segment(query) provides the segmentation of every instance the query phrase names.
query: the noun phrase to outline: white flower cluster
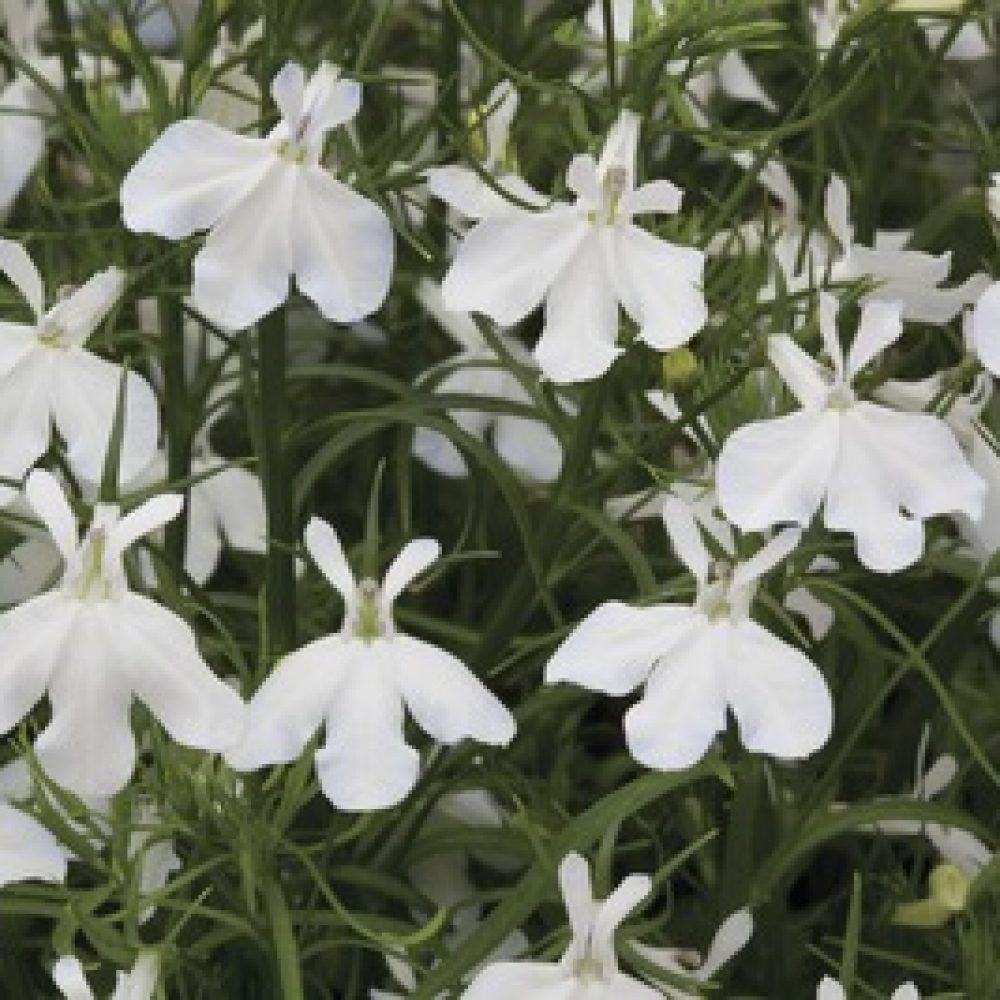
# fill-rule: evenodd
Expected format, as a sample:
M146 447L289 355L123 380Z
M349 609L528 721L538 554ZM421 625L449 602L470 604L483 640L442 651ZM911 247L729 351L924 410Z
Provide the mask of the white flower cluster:
M976 422L1000 368L1000 285L981 275L949 287L950 260L909 249L908 234L879 232L871 247L857 242L844 179L826 177L825 232L806 227L795 186L781 162L756 164L757 178L781 202L777 220L755 220L703 250L682 215L683 192L669 178L642 176L644 119L626 108L608 125L599 153L581 151L567 162L559 196L537 190L517 172L511 141L519 93L503 80L480 111L486 146L480 162L435 166L424 177L429 194L449 207L459 236L440 286L426 276L417 299L459 344L460 355L419 382L472 400L450 414L465 436L485 441L521 476L543 486L559 479L564 445L538 401L541 382L555 383L558 418L572 425L577 413L571 386L603 377L629 352L700 352L716 317L702 288L707 260L734 247L768 247L774 261L758 298L797 295L789 329L760 336L759 417L720 435L703 425L718 453L656 500L674 555L692 579L691 598L644 604L604 602L576 624L547 661L543 678L616 697L640 693L624 715L624 740L637 763L664 772L692 767L714 748L733 715L744 748L785 761L807 758L828 743L836 721L827 679L798 642L769 628L758 597L776 594L792 608L815 610L797 577L826 568L801 541L849 535L859 563L874 574L899 573L921 562L928 521L948 516L984 562L1000 543L988 514L1000 506L1000 466ZM98 332L127 297L129 274L115 265L53 295L21 243L2 240L0 270L20 298L0 319L0 472L6 504L18 503L48 531L48 556L59 577L18 591L0 618L0 732L11 732L46 696L51 714L32 747L46 777L85 799L113 796L129 783L137 763L131 707L141 701L177 744L219 754L238 772L297 760L322 727L314 768L325 796L340 811L371 811L399 804L418 784L422 758L403 735L407 716L437 744L510 745L517 727L509 709L453 653L398 629L393 604L442 554L438 541L420 537L405 544L380 580L355 575L335 530L317 517L305 526L304 548L344 605L340 629L283 656L247 702L206 661L194 630L176 611L133 588L128 551L179 515L184 497L156 489L165 477L158 394L145 376L102 356ZM210 112L168 125L129 171L119 191L125 227L176 242L206 232L194 261L189 309L228 334L246 330L286 303L293 284L331 322L356 325L384 305L393 279L394 237L388 216L326 154L329 135L361 112L362 86L325 61L311 72L291 61L270 82L279 120L265 135L250 134L243 116ZM466 998L688 996L664 982L655 987L620 970L614 932L653 891L650 877L632 874L605 900L595 901L586 860L570 853L558 867L572 937L558 962L493 961L466 985ZM202 429L192 456L186 567L195 585L211 578L223 545L263 553L266 513L256 477L215 456ZM36 46L38 4L3 9L31 75L16 74L0 91L0 107L25 112L0 118L0 212L9 209L44 153L51 94L64 86L60 68ZM979 397L955 394L947 411L932 408L948 372L918 384L879 379L879 365L915 321L943 326L967 307L968 350L982 368ZM31 814L5 802L0 807L0 881L65 878L69 853ZM726 919L703 962L681 962L686 953L637 944L635 951L652 966L705 983L744 946L753 929L749 912ZM735 52L698 85L688 72L687 100L700 121L712 87L773 112L775 105ZM468 476L469 466L451 439L423 427L414 437L414 454L446 477ZM810 12L821 54L842 43L852 15L835 3ZM156 959L142 955L131 974L120 974L114 997L149 997L157 977ZM85 502L112 462L141 503ZM881 825L882 833L926 833L945 856L970 843L937 824ZM65 956L52 973L67 998L92 997L78 961ZM612 3L614 41L627 50L636 11L629 0ZM541 309L540 337L529 352L511 329ZM604 5L595 3L585 22L596 36L604 33ZM942 785L919 773L914 798L928 798ZM515 405L512 413L475 409L477 397ZM820 1000L844 996L829 977L817 987ZM954 58L968 58L975 39L955 39ZM986 197L996 213L1000 173ZM912 1000L918 992L906 984L892 996ZM975 841L977 872L987 848Z

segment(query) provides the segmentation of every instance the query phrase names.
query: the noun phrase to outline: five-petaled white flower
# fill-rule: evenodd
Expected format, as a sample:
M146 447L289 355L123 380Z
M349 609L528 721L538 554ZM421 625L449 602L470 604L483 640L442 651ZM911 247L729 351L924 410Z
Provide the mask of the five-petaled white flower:
M205 121L190 119L172 124L133 167L121 186L124 223L133 231L150 232L175 240L209 228L206 244L194 260L193 305L222 327L243 330L287 300L290 277L330 321L352 323L379 309L388 292L394 256L392 228L381 209L333 177L320 163L327 132L352 120L361 106L361 86L340 76L338 67L323 62L307 82L302 67L290 62L275 76L270 90L283 118L265 138L234 134Z
M159 963L155 952L145 952L139 956L130 972L117 971L115 988L109 1000L152 1000L159 973ZM95 996L86 979L82 965L75 956L67 955L57 960L52 969L52 979L65 1000L95 1000Z
M325 719L326 745L315 754L316 767L323 791L336 808L361 811L392 807L408 794L417 780L420 756L403 739L404 704L420 727L441 743L452 744L468 738L503 747L514 737L515 723L510 713L455 656L435 646L395 630L391 605L406 586L440 556L440 545L426 537L408 542L387 571L381 586L372 579L355 580L337 535L329 524L314 517L306 527L305 545L320 571L345 601L345 613L340 633L315 640L283 659L250 701L250 719L242 743L226 756L235 769L248 770L295 759Z
M847 1000L847 995L842 985L830 977L826 975L817 987L816 1000ZM913 983L906 983L897 988L891 995L890 1000L920 1000L920 995Z
M445 365L460 365L435 383L434 392L462 394L530 406L533 401L520 378L503 363L470 316L445 310L438 285L424 278L417 286L417 296L420 302L463 350ZM553 482L559 474L563 456L561 442L541 416L534 418L519 414L463 407L448 409L448 415L468 434L483 440L489 431L495 451L509 466L530 479L540 482ZM413 453L429 467L448 477L466 477L469 469L458 447L444 434L428 427L419 427L414 434ZM511 336L498 332L497 336L511 357L528 372L536 367L522 345ZM422 381L433 375L437 369L432 369L420 376Z
M123 563L125 549L178 514L183 500L173 493L155 497L122 517L117 506L97 504L87 536L78 541L76 520L61 487L50 473L36 468L26 480L28 500L51 534L66 565L60 586L0 615L0 644L6 652L0 671L0 733L10 730L48 690L53 717L34 743L40 765L53 780L83 797L113 795L127 783L135 766L136 747L128 715L133 696L142 700L174 739L188 746L218 751L236 744L245 722L245 705L236 693L212 673L198 651L194 632L180 617L153 601L129 590Z
M689 341L704 325L708 312L700 285L705 255L699 249L671 244L634 225L633 216L646 213L677 213L683 192L666 179L635 187L636 159L640 117L625 110L610 130L599 162L588 154L575 156L567 172L567 185L577 199L574 204L559 203L538 212L517 207L482 219L464 238L442 285L446 307L455 312L481 312L505 327L519 322L545 300L545 324L534 353L540 368L554 382L569 383L595 378L605 373L623 349L617 346L620 304L639 327L638 339L658 350L668 350Z
M576 852L567 855L559 865L558 876L572 935L569 946L558 963L530 961L500 962L486 966L475 978L462 995L463 1000L508 1000L513 997L529 1000L565 1000L584 996L590 1000L652 1000L663 996L659 991L620 971L618 965L614 939L615 932L632 911L649 896L652 886L650 876L635 874L628 876L609 897L600 901L594 899L588 862Z
M0 321L0 422L5 430L0 439L0 476L18 480L48 450L53 423L65 442L69 463L81 477L97 482L101 478L118 403L122 377L126 379L123 435L119 457L121 474L126 478L137 474L155 454L159 425L158 403L150 386L141 376L88 351L84 345L123 293L125 274L114 266L93 276L84 285L61 298L46 312L42 279L24 248L17 243L0 240L0 272L9 278L30 307L35 319L29 324Z
M895 572L914 564L923 552L923 520L939 514L960 513L978 519L984 502L985 484L971 467L946 422L931 415L900 412L857 398L852 383L874 357L901 337L902 327L899 304L875 302L863 307L857 333L846 359L837 336L835 298L819 293L819 324L826 352L833 364L833 371L823 368L785 334L769 338L768 356L802 408L786 416L752 422L736 430L725 442L717 464L717 490L724 515L743 530L757 531L786 522L808 525L822 504L825 527L854 534L859 561L876 572Z
M750 750L788 759L802 758L818 750L828 739L832 726L832 702L824 677L804 654L771 634L751 618L751 606L759 580L795 548L801 536L797 529L783 530L745 562L720 561L713 563L690 507L676 496L666 498L662 516L675 551L697 581L697 595L693 605L668 604L636 608L614 601L601 605L585 619L558 648L545 669L546 683L568 681L613 696L623 696L645 683L644 695L624 716L626 742L634 758L646 766L666 770L686 768L696 763L727 724L727 708L736 716L743 744Z

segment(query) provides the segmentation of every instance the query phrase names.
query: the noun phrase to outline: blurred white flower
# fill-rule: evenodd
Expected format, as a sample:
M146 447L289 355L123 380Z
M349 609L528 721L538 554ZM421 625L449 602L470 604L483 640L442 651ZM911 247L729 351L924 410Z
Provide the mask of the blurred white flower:
M699 954L688 949L655 947L639 943L633 945L636 952L655 965L675 974L688 976L698 983L706 983L737 954L745 947L753 933L753 919L749 910L743 909L730 914L721 924L713 938L704 961ZM671 1000L698 1000L697 996L671 986L663 985L664 995Z
M246 718L243 700L213 674L201 656L192 629L173 612L129 590L122 560L127 547L180 513L181 498L171 493L155 497L122 517L116 505L97 505L87 536L78 541L76 519L58 482L47 471L35 469L26 481L27 499L50 532L64 560L65 570L60 587L31 599L0 616L0 643L7 652L0 673L0 733L10 730L48 690L52 719L35 741L35 754L51 779L84 797L113 795L127 783L135 766L136 749L128 714L134 696L142 700L175 740L189 746L218 751L236 744Z
M0 887L11 883L35 879L53 882L62 882L66 879L68 861L72 855L47 828L32 816L6 801L0 801Z
M846 992L841 984L826 975L817 987L816 1000L848 1000ZM913 983L906 983L897 988L892 994L890 1000L920 1000L920 995Z
M7 212L44 155L48 119L55 112L49 96L33 77L21 70L5 83L0 74L0 221L4 220ZM29 0L5 0L0 6L0 29L5 27L11 47L28 66L51 86L57 89L62 86L62 69L58 58L41 54L38 45L38 32L47 23L48 11L46 3Z
M115 988L109 1000L152 1000L160 969L156 953L146 952L139 955L130 973L117 971ZM95 996L87 981L80 961L74 956L62 956L52 967L52 978L65 1000L95 1000Z
M631 754L643 765L665 771L690 767L704 755L715 736L726 728L728 708L735 714L743 744L750 750L786 759L802 758L823 747L832 729L832 701L823 674L798 650L784 642L752 620L751 607L759 581L799 544L800 531L784 529L747 561L712 561L691 508L676 496L665 499L662 517L676 553L695 578L698 590L693 605L667 604L636 608L617 602L604 603L588 616L558 648L545 669L545 682L567 681L619 698L644 683L643 697L624 715L625 737Z
M1000 282L993 282L983 292L976 302L969 316L968 326L969 346L987 370L996 377L1000 377Z
M480 396L487 400L508 401L523 405L533 405L533 400L518 377L504 364L467 314L451 312L445 308L439 286L425 277L417 286L417 299L461 348L460 353L446 362L448 367L459 366L434 384L434 392ZM547 483L557 479L562 463L562 446L550 427L541 419L495 411L464 408L447 410L448 415L465 432L483 441L489 433L492 444L500 457L513 469L531 480ZM442 475L454 478L468 476L468 466L460 451L444 434L426 427L418 427L414 434L413 451L419 459ZM515 338L498 331L497 336L510 356L527 371L538 370L534 361ZM419 383L434 375L435 367L417 378Z
M570 944L558 964L533 961L498 962L485 967L462 994L463 1000L509 1000L514 997L530 1000L564 1000L586 996L588 1000L654 1000L663 993L618 970L614 933L633 910L648 897L653 885L648 875L630 875L603 901L594 900L588 862L575 852L564 857L559 867L559 880L572 934Z
M42 277L21 245L0 239L0 273L7 276L30 307L35 320L28 324L0 321L0 423L5 429L0 441L0 476L18 480L49 448L53 423L66 445L67 457L76 474L95 482L101 479L123 377L125 381L124 427L119 460L123 477L135 476L154 456L159 429L158 403L150 385L139 375L88 351L85 344L123 293L125 274L115 266L93 276L83 286L64 295L45 312Z
M876 821L872 829L885 834L917 836L925 835L938 852L942 860L952 865L969 878L975 878L992 859L993 854L987 846L973 834L963 829L943 826L939 823L916 820L893 819ZM939 757L927 768L926 759L931 727L925 725L916 755L914 789L909 797L919 801L928 801L939 795L954 779L958 770L957 760L950 753Z
M437 741L449 745L467 738L505 747L514 736L515 722L510 713L457 658L439 647L396 631L391 608L398 595L440 555L439 543L425 538L409 541L389 567L380 587L372 578L356 581L334 529L326 522L314 517L306 527L305 545L320 571L345 601L345 614L340 632L314 641L282 659L251 700L249 722L242 743L226 755L233 768L246 771L295 759L325 720L325 745L314 756L319 780L328 799L338 808L355 812L393 807L411 791L418 777L419 755L403 738L404 705L419 726Z
M308 81L300 65L289 62L274 78L270 91L283 117L265 138L238 135L194 118L171 124L126 176L120 192L125 224L134 231L154 233L176 241L204 229L210 230L204 247L194 259L194 306L222 327L243 330L286 301L292 275L300 291L314 301L326 318L340 323L356 322L379 308L388 293L394 254L392 229L380 208L334 178L320 163L327 132L355 118L361 103L361 84L340 77L339 68L323 62Z
M671 244L632 224L634 215L678 212L683 192L669 181L656 180L635 188L635 176L640 117L625 110L610 130L599 162L588 154L575 156L567 172L567 185L577 199L572 205L560 201L539 212L515 207L481 220L464 238L442 285L445 304L450 311L483 313L505 327L516 324L545 301L545 324L534 354L541 369L554 382L567 383L595 378L605 373L623 349L617 346L620 305L639 326L638 339L660 351L685 343L703 327L708 312L700 286L705 255L699 249Z
M877 355L903 334L899 303L874 302L864 306L856 337L846 358L839 342L836 324L837 301L822 291L819 297L819 323L825 349L833 365L832 371L820 366L787 335L770 337L768 348L770 359L802 408L786 416L756 421L741 427L726 440L718 460L717 487L723 514L744 531L760 531L782 522L808 525L822 504L825 526L832 531L847 531L855 537L859 561L875 572L894 572L912 565L923 554L924 520L938 514L961 513L978 519L983 507L986 486L967 461L949 427L941 420L928 414L905 413L858 399L851 383Z

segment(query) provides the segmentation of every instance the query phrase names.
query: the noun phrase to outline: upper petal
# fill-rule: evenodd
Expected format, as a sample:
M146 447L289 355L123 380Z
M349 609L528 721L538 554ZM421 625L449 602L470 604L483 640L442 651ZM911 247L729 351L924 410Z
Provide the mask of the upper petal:
M294 235L292 241L293 263L297 285L302 293L314 301L327 319L342 323L356 322L380 308L388 293L394 261L393 233L387 217L378 206L337 181L321 168L305 167L295 193Z
M449 745L468 738L493 745L505 746L514 738L515 722L510 712L472 673L460 660L444 650L406 635L397 634L391 641L392 664L396 683L406 705L418 725L436 740Z
M753 621L744 620L732 625L724 625L728 666L725 672L727 699L739 724L741 740L750 751L765 753L784 759L803 758L821 748L832 732L833 708L829 689L823 675L803 653L777 638Z
M45 525L53 541L64 559L68 559L77 548L78 540L78 531L76 518L69 504L64 490L53 474L43 468L35 468L28 476L25 485L25 496L31 507Z
M53 981L62 994L65 1000L94 1000L94 995L87 983L81 963L75 956L64 955L55 962L51 971Z
M30 307L36 320L41 318L44 310L44 289L41 276L33 262L22 245L16 242L0 239L0 273L6 275ZM0 121L4 120L0 112Z
M901 303L884 301L872 301L863 306L859 326L847 358L847 380L853 380L869 362L899 338L903 332Z
M1000 280L991 285L978 300L973 310L971 324L973 349L985 367L995 376L1000 377Z
M389 566L382 583L382 596L387 604L392 604L405 588L440 557L441 551L440 543L431 538L419 538L407 542Z
M238 135L199 119L189 119L170 125L125 176L120 193L124 223L135 232L152 232L170 239L180 239L212 226L248 196L274 161L275 155L264 140Z
M356 588L356 583L337 533L329 523L317 517L312 517L306 526L304 539L307 550L321 572L328 581L338 592L345 601L352 597Z
M838 414L828 411L815 412L803 410L783 417L750 423L738 429L726 440L717 462L716 479L720 506L726 517L743 530L757 531L785 522L807 525L818 509L828 486L839 446L840 422Z
M95 274L67 297L59 301L47 314L46 319L57 327L67 342L82 347L122 296L125 285L126 273L117 267L111 267Z
M824 406L829 395L829 387L823 376L823 368L811 357L788 335L774 335L769 337L767 343L768 357L785 384L790 390L803 408L817 410Z

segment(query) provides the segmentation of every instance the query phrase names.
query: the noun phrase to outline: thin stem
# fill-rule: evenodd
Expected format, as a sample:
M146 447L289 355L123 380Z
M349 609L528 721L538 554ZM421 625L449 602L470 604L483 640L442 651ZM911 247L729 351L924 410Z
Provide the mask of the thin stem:
M288 406L286 386L287 350L286 316L284 310L280 308L259 323L259 427L260 459L267 514L266 599L265 614L268 655L274 659L294 647L296 627L294 559L295 536L292 497L292 483L284 448L284 432L288 422Z
M280 885L272 879L267 885L265 892L265 903L277 960L281 996L281 1000L304 1000L304 993L298 948L286 901Z
M65 81L66 91L72 104L79 112L86 114L88 110L84 89L80 77L78 55L72 41L72 31L65 0L47 0L49 17Z
M179 293L168 290L158 297L158 310L162 349L163 384L168 481L173 484L186 481L190 473L192 431L185 368L184 315ZM165 556L170 570L177 578L183 569L187 527L188 501L180 516L169 523L165 530Z

